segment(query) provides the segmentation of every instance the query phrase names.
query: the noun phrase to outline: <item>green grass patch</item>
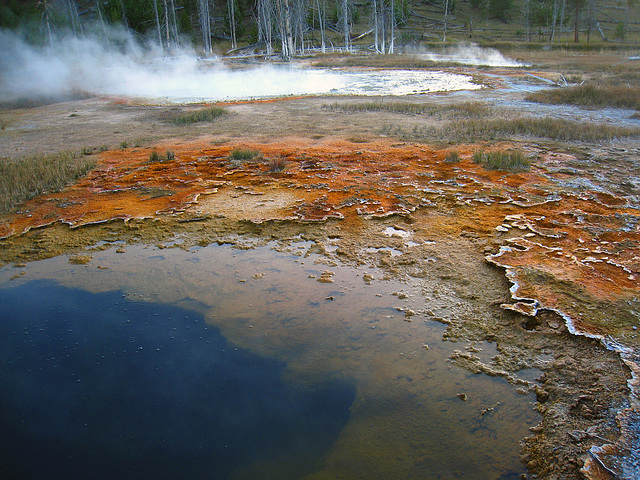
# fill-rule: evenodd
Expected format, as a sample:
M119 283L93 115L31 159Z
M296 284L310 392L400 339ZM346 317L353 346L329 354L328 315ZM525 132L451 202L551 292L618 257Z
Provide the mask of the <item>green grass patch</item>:
M167 150L164 155L159 154L156 150L153 150L150 155L149 158L149 162L152 163L161 162L165 162L170 161L175 159L175 154L172 150Z
M39 155L13 159L0 159L0 211L5 212L12 210L25 201L38 195L58 191L84 175L95 166L95 158L74 152L65 151L50 155Z
M452 164L458 163L460 160L459 152L456 149L447 151L445 158L445 163Z
M474 152L473 159L474 163L483 165L485 169L513 172L522 172L530 170L530 163L524 154L524 153L518 150L499 150L497 151L491 151L487 152L479 151Z
M577 86L545 90L529 94L526 98L531 101L549 104L568 104L586 107L604 107L627 108L640 110L640 87L627 85L604 85L585 84Z
M350 113L367 112L386 112L413 115L418 115L441 116L447 115L455 117L483 117L491 114L491 108L483 102L465 102L457 104L437 105L416 103L397 101L369 101L365 102L324 104L323 108Z
M479 121L473 120L466 120L454 125L453 132L468 138L493 139L491 138L509 139L515 135L530 136L562 141L599 141L640 135L640 128L630 128L611 125L578 122L561 119L523 117L512 119L495 119Z
M250 161L250 160L262 158L262 154L260 151L252 149L244 149L239 148L232 150L228 156L229 159L239 161Z
M511 140L517 136L523 136L547 139L566 142L577 141L594 142L636 136L640 136L640 128L621 127L613 125L582 123L561 119L520 117L512 119L490 118L478 118L466 119L450 122L443 126L416 126L409 130L398 126L384 126L380 133L405 140L423 141L467 142L502 140Z
M174 116L170 120L173 124L182 126L197 123L212 122L227 113L225 109L221 107L209 107L207 108L181 113Z

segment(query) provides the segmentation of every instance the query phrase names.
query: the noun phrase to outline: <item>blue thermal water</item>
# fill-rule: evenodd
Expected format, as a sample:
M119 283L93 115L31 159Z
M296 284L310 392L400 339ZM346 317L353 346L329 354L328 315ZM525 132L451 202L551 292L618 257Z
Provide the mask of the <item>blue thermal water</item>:
M49 281L33 281L17 287L0 290L0 477L4 479L215 479L228 478L235 470L276 459L281 467L277 478L297 478L313 470L316 459L330 447L348 420L355 390L354 386L329 381L311 389L285 384L281 377L286 364L245 351L228 343L217 328L206 325L201 314L172 306L129 301L119 291L95 294L59 286Z

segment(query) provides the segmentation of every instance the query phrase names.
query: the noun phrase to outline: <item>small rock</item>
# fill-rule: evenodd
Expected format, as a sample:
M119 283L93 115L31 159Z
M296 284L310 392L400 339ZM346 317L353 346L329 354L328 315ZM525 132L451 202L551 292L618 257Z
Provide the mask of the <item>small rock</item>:
M79 254L80 255L76 255L69 258L69 263L72 264L80 265L89 263L91 261L92 257L91 255Z
M331 278L334 274L334 272L328 271L324 271L321 275L317 280L318 282L323 283L332 283L335 281Z

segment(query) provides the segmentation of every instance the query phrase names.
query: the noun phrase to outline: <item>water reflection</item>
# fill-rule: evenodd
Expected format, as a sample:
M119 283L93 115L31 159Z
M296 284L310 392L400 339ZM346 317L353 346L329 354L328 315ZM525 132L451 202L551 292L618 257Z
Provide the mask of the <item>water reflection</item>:
M349 418L349 409L355 395L354 386L328 381L308 389L282 382L283 362L265 358L229 344L215 327L207 326L199 314L173 306L123 300L120 292L92 294L82 290L61 287L49 282L36 281L0 291L0 357L5 368L0 374L3 396L0 418L4 435L3 463L9 470L3 478L27 479L46 478L52 479L227 478L235 471L251 472L257 464L274 464L273 476L256 475L251 478L298 478L313 470L316 459L330 447Z
M100 327L91 311L116 309L119 323L125 307L137 321L154 322L156 313L171 311L172 320L180 319L179 334L157 330L177 338L142 337L124 330L117 349L141 349L149 359L149 368L168 365L175 372L204 372L221 362L220 349L227 350L224 355L243 355L251 370L247 384L269 385L277 392L270 397L303 420L296 430L288 430L284 419L262 420L262 414L249 415L261 401L241 387L231 399L233 405L210 431L241 418L250 418L249 436L266 439L275 427L293 441L263 440L272 447L254 454L248 448L242 462L215 478L269 478L264 472L274 472L275 478L287 478L278 472L290 472L290 478L478 478L516 478L525 471L518 458L518 442L538 420L530 405L534 398L517 394L504 380L472 374L453 365L447 358L461 346L442 341L443 326L418 313L425 307L420 285L383 280L381 272L335 264L314 253L310 241L290 244L240 249L227 245L190 248L128 246L126 253L103 245L91 252L93 259L86 265L71 265L64 256L27 265L24 276L10 282L14 267L0 268L0 287L5 298L21 298L7 325L17 332L50 318L57 304L35 311L32 321L21 310L38 298L58 298L63 289L31 281L54 278L68 289L87 305L81 328L64 343L92 342L95 357L118 339ZM160 411L190 418L184 425L197 425L211 406L205 399L227 396L211 385L198 399L172 391L177 382L162 382L144 393L113 388L114 404L124 406L128 399L159 402ZM12 385L19 375L26 390L49 376L17 373L8 367ZM199 318L219 337L213 342L201 341L203 323L193 321ZM308 445L287 464L292 445ZM317 446L304 439L307 431L317 432ZM98 384L94 367L84 381ZM305 454L314 461L303 461L311 470L301 470L299 464ZM59 390L73 396L73 382ZM174 350L154 350L177 341ZM115 380L121 377L115 364L110 365ZM174 445L166 445L170 455L178 455ZM195 373L195 384L207 383ZM20 289L36 287L37 295ZM105 426L106 420L98 415L95 421ZM190 433L187 426L180 435L186 439ZM483 343L487 356L493 347ZM12 403L22 393L14 390ZM315 409L319 401L327 410ZM181 478L199 478L188 473ZM417 313L408 318L407 310Z

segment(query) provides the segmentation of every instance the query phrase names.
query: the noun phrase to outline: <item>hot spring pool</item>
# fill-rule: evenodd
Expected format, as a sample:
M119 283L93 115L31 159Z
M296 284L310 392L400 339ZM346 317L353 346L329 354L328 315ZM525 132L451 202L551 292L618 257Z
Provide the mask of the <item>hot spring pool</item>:
M540 418L532 409L533 395L520 395L502 379L472 374L447 361L456 345L442 341L443 324L416 317L408 323L404 311L420 307L421 298L414 286L391 280L364 281L363 271L345 265L327 265L312 249L312 242L299 241L281 249L275 244L239 249L229 245L177 248L150 246L98 246L87 265L71 264L67 255L27 264L18 278L14 266L0 268L0 423L3 479L131 478L201 479L252 478L414 478L517 479L525 470L518 457L518 442ZM480 357L495 355L495 346L486 342L477 345Z

